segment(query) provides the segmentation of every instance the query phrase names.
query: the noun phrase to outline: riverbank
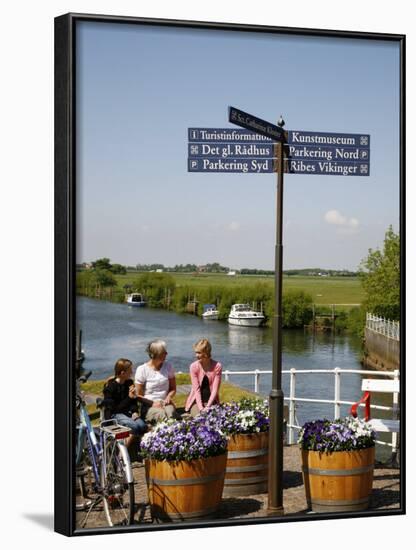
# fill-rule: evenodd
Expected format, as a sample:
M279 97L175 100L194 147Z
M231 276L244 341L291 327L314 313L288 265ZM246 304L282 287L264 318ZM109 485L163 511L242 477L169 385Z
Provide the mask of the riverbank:
M136 291L144 295L148 307L165 309L181 313L193 313L198 316L202 316L204 304L215 304L219 312L219 320L226 320L234 303L248 303L254 309L262 312L265 316L265 326L271 326L274 315L274 277L247 275L229 276L222 274L211 274L155 273L151 272L121 275L111 275L112 285L107 281L106 286L98 281L98 274L91 270L77 272L77 295L108 300L117 303L124 303L129 292ZM311 277L285 276L283 280L282 319L283 328L302 328L313 321L314 325L330 327L337 331L346 331L351 317L355 330L357 311L363 297L362 288L357 277Z

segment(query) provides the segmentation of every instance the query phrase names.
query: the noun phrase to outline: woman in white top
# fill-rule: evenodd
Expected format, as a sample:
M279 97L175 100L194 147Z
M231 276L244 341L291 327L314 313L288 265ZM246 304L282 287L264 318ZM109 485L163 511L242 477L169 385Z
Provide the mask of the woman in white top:
M149 343L146 349L150 359L149 361L137 367L135 378L136 391L142 402L142 416L147 422L164 420L168 418L177 418L176 408L172 400L176 392L176 382L174 370L171 364L165 361L167 354L166 343L161 340L156 340Z

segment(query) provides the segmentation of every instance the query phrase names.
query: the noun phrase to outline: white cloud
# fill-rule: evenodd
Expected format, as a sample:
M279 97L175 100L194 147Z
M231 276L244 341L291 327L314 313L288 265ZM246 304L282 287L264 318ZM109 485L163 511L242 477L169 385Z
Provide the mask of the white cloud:
M358 229L359 225L359 221L354 217L349 218L345 216L337 210L333 209L335 210L330 210L325 213L324 219L328 224L333 225L339 226L343 233L347 232L348 233L354 232Z
M241 226L239 222L233 221L226 227L231 231L239 231L239 230Z

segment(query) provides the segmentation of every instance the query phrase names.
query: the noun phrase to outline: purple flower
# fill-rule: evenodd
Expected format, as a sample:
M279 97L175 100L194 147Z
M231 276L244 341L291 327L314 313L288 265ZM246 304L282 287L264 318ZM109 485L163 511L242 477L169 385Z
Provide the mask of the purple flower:
M313 421L305 423L300 431L298 441L302 449L307 450L324 451L328 452L349 450L354 449L362 449L374 446L375 442L375 434L366 422L356 419L348 418L331 421L326 419Z
M269 430L269 424L268 407L262 400L254 400L244 399L239 402L227 403L211 407L199 416L202 422L218 430L225 434L230 435L241 433L251 433L264 432Z
M209 427L193 420L185 422L166 423L158 424L153 431L146 434L142 439L141 446L144 456L159 460L175 461L182 460L189 460L219 455L225 453L227 445L227 440L225 436Z

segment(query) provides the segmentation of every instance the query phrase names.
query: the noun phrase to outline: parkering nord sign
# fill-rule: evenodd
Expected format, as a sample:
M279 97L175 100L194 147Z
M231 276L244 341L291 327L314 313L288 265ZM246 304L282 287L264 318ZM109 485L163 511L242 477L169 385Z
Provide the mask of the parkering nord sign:
M263 135L245 130L225 128L188 128L188 172L256 173L267 173L276 172L278 155L275 141ZM348 134L302 131L286 131L287 142L284 146L284 173L294 174L317 175L370 176L370 136L366 134Z

